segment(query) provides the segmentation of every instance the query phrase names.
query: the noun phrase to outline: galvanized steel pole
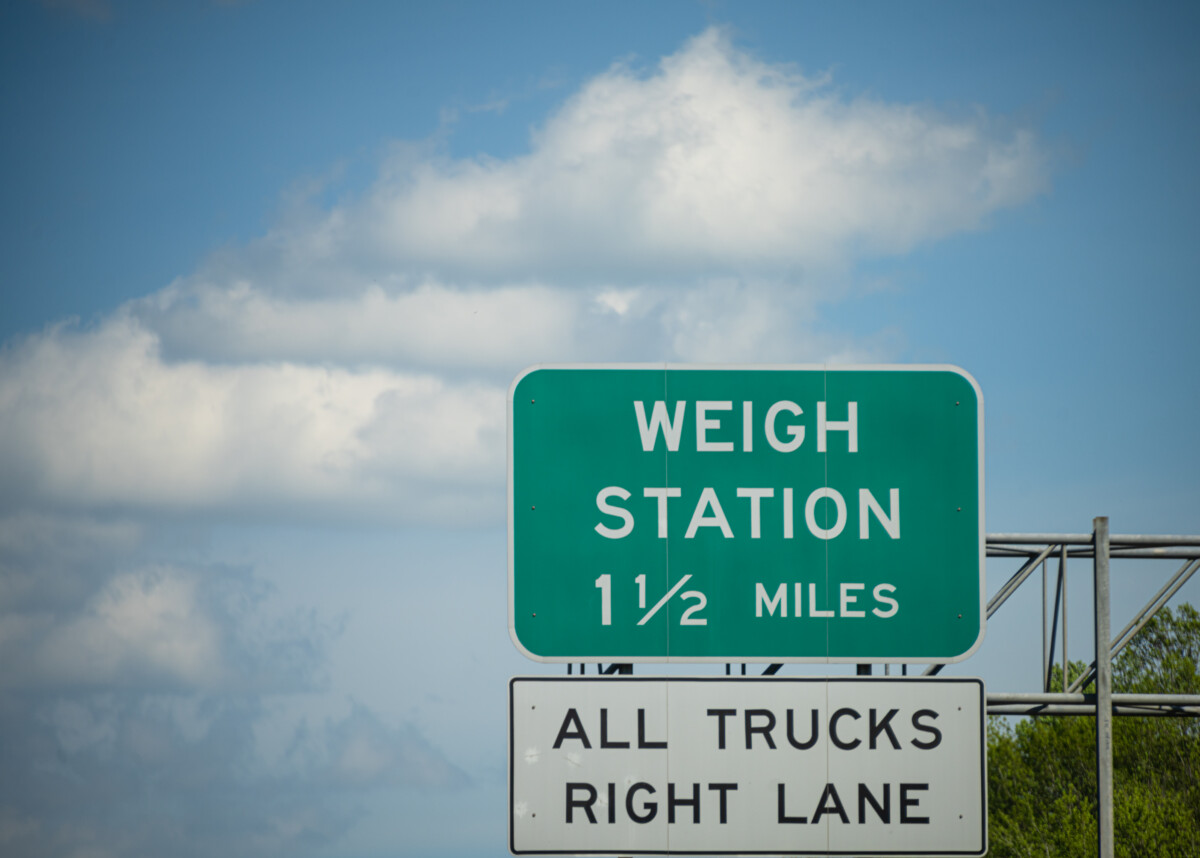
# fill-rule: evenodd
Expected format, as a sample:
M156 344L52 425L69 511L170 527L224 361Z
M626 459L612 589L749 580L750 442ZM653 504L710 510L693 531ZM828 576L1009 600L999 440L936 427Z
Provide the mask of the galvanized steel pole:
M1067 627L1068 608L1067 603L1068 581L1066 573L1067 555L1067 547L1064 543L1061 548L1059 571L1062 595L1062 683L1064 692L1068 689L1069 677L1068 642Z
M1098 858L1111 858L1114 854L1113 794L1112 680L1111 663L1109 573L1109 552L1110 544L1108 517L1096 517L1094 521L1094 587L1096 678L1096 722L1097 810Z
M1043 675L1042 689L1044 693L1050 691L1050 684L1051 664L1048 652L1052 653L1054 636L1052 631L1048 639L1047 624L1047 609L1048 605L1047 588L1047 572L1044 562L1042 568L1042 671ZM1056 612L1053 629L1057 629L1057 614Z

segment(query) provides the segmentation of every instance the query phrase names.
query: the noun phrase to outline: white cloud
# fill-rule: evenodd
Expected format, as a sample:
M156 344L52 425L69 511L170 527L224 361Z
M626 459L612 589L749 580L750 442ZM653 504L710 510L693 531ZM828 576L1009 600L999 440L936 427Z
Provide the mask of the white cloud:
M504 388L444 381L432 375L377 370L351 370L285 362L232 365L163 361L157 336L130 316L117 315L92 331L60 327L29 338L0 355L0 469L9 474L9 501L85 507L106 506L191 510L218 507L248 510L265 503L269 509L347 506L343 513L391 519L420 512L427 499L416 485L449 481L467 487L463 515L498 515L494 499L477 502L475 488L498 495L503 478Z
M44 691L48 689L123 689L135 692L218 691L263 692L309 690L318 680L319 663L331 633L312 616L277 615L269 603L270 590L252 577L220 569L189 568L183 565L125 563L109 573L96 573L89 594L47 605L0 604L0 660L7 668L0 676L0 687Z
M81 609L68 615L61 612L3 613L0 617L0 651L12 657L13 670L6 671L2 684L86 687L125 687L147 683L176 687L212 687L223 678L222 630L198 598L198 582L194 577L170 568L151 568L114 575Z
M95 517L50 515L25 510L14 514L0 516L0 609L8 611L54 611L75 606L94 591L96 579L111 569L116 559L127 554L140 544L145 534L145 527L128 519L102 520Z
M356 705L344 720L326 725L325 746L321 751L324 761L323 768L332 780L354 788L383 784L414 786L424 789L462 787L469 782L468 777L428 743L426 739L410 724L398 729L387 726L368 710Z
M166 356L234 363L273 361L350 365L372 364L425 372L507 376L529 363L556 360L817 360L863 350L835 332L823 331L815 306L845 298L847 274L863 256L901 253L956 232L980 228L994 212L1028 201L1046 186L1044 155L1034 135L974 113L950 117L931 108L844 95L823 79L741 53L719 28L702 33L646 73L620 63L587 83L534 132L528 153L508 159L436 157L425 147L399 144L365 194L328 209L301 202L258 242L218 254L200 271L126 309L161 341ZM703 306L729 308L750 291L758 304L735 309L731 324ZM790 340L791 347L749 348L758 325L758 344Z
M685 362L712 363L798 363L831 361L850 353L857 362L878 362L882 352L876 337L853 342L838 334L821 331L817 319L817 308L806 294L777 283L749 283L731 279L712 281L661 301L663 337L673 358Z
M6 740L6 777L0 779L0 841L6 855L169 855L176 856L325 854L367 810L367 801L391 804L390 818L416 825L420 811L410 807L422 799L467 787L472 781L410 722L393 728L363 706L354 706L348 715L311 727L307 723L283 729L293 754L283 770L263 759L255 734L261 729L279 730L268 708L247 699L198 695L147 696L98 693L40 699L17 695L0 710L0 729Z
M81 615L68 623L57 625L32 654L36 675L44 681L69 684L124 685L129 676L152 675L188 687L209 687L217 682L224 658L220 647L221 630L198 603L196 579L169 569L152 569L115 576Z
M645 74L619 64L589 81L534 133L528 154L510 159L439 159L411 145L396 151L362 198L286 218L258 242L221 254L202 270L82 331L67 324L30 337L0 353L0 465L8 501L80 508L298 512L408 520L496 521L502 511L504 388L517 370L534 362L652 360L775 362L889 358L870 332L850 336L822 324L818 307L846 295L846 273L863 253L897 253L956 231L978 228L992 212L1030 199L1046 182L1039 147L1028 131L1004 132L981 113L953 118L926 108L843 96L827 82L740 53L719 29L710 29Z
M185 356L216 356L225 361L287 360L343 364L378 363L445 370L530 364L547 350L560 353L570 352L581 306L578 296L546 286L515 286L463 289L428 281L409 288L402 279L385 287L376 282L331 296L301 300L270 293L242 280L226 288L212 283L178 284L133 304L130 310L161 337L170 353Z
M538 361L870 361L890 358L885 340L832 330L821 319L821 303L839 300L863 255L894 254L985 223L991 214L1031 199L1046 183L1039 145L1029 131L1008 131L982 114L954 118L927 108L844 96L828 83L740 53L719 30L709 30L646 73L620 64L594 78L535 130L527 155L503 160L438 158L421 147L399 145L365 194L336 206L290 213L260 240L219 254L197 272L84 328L66 323L8 344L0 353L0 649L1 731L18 754L11 778L0 780L0 839L21 852L100 849L137 854L285 853L323 845L344 832L354 814L336 803L345 791L453 789L468 782L460 767L477 746L454 738L455 762L425 737L456 729L382 719L360 706L319 728L285 730L263 714L262 694L315 689L327 636L314 617L291 623L266 616L254 580L186 562L156 562L144 540L166 514L181 521L278 519L496 524L504 513L505 386L520 367ZM413 641L424 626L403 619L438 602L409 589L394 613ZM485 628L483 589L460 608ZM432 567L442 586L464 587L441 557ZM285 746L264 776L263 745ZM116 823L133 813L150 823L129 832Z
M503 161L418 159L408 150L398 156L361 205L341 208L325 221L310 249L320 256L346 244L405 265L488 278L558 275L572 281L595 282L595 278L693 275L714 270L747 273L843 263L854 253L895 253L981 224L991 212L1027 201L1046 184L1038 143L1028 131L1008 132L982 114L953 118L928 108L842 96L826 82L740 53L719 29L709 29L645 76L622 64L594 78L535 133L528 155Z

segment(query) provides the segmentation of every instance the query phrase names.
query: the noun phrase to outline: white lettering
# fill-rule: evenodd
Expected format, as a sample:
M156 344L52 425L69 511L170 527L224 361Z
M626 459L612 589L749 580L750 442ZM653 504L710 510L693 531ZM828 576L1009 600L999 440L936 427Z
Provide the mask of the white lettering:
M805 429L804 425L788 425L785 430L792 440L780 442L776 432L776 417L780 411L785 410L796 416L802 415L803 411L796 403L789 401L780 401L773 404L767 412L765 420L765 431L768 442L772 448L780 452L791 452L800 447L804 439Z
M786 486L780 489L767 486L729 487L723 500L715 487L702 488L698 497L685 488L666 486L646 486L640 490L645 499L653 501L658 539L667 539L672 527L679 527L679 511L672 519L670 500L688 495L686 502L692 509L685 538L693 538L701 527L718 527L726 538L736 537L723 506L731 502L730 494L748 501L746 525L739 525L740 537L757 540L768 537L792 540L795 536L795 520L799 515L794 487ZM893 541L900 538L900 492L897 488L888 489L888 505L881 504L869 489L855 489L859 498L854 510L858 517L856 528L842 491L828 487L811 490L803 504L804 525L815 538L828 541L857 529L860 540L870 538L872 526L883 529ZM606 538L620 539L632 532L636 515L649 516L652 508L649 504L639 508L636 502L627 508L621 501L630 501L631 494L620 486L607 486L596 495L596 504L601 513L619 520L614 522L601 519L595 530ZM774 506L764 509L764 500L772 501L781 494L780 519L775 518Z
M768 616L774 616L776 608L780 607L780 617L787 617L787 583L781 583L777 589L774 598L769 598L763 583L756 583L756 617L762 617L764 604L767 608Z
M725 538L733 538L733 534L713 488L705 487L695 508L685 535L686 539L694 538L696 532L699 527L719 527ZM712 516L705 515L705 510L712 508Z
M667 499L671 497L680 497L682 489L670 487L645 487L643 496L657 498L658 528L658 537L663 539L667 538Z
M732 441L719 442L707 440L707 434L710 429L720 429L720 419L707 419L708 410L719 411L725 411L732 410L732 401L696 401L696 416L697 452L725 452L732 451L734 446Z
M869 539L869 511L874 514L876 518L891 538L900 539L899 496L899 488L893 488L889 489L889 514L885 514L882 508L869 489L859 489L859 521L860 539Z
M611 505L607 501L614 496L619 497L623 500L628 500L630 493L619 486L610 486L600 490L596 499L597 506L602 514L620 517L624 523L620 528L611 528L599 522L594 528L600 535L610 539L616 539L623 538L633 531L634 519L632 513L621 507Z
M840 534L846 524L846 506L842 495L834 489L826 488L820 488L811 493L805 505L805 515L806 523L811 533L821 539L829 540L834 538ZM836 510L836 518L832 527L822 528L816 522L815 512L817 503L823 498L827 498L834 503Z
M809 583L809 617L833 617L835 614L833 610L821 610L817 608L817 585L814 583Z
M860 592L866 590L869 585L861 582L843 582L839 584L835 601L827 608L819 607L818 594L819 588L822 595L829 595L827 585L816 582L808 582L808 618L862 618L866 616L866 611L857 607L860 602ZM788 583L780 583L772 595L763 583L757 582L755 586L756 617L775 617L777 608L782 619L788 617ZM897 614L899 606L897 600L890 596L896 592L896 586L888 583L874 585L872 594L879 605L887 606L886 610L876 607L871 610L876 616L886 619ZM802 596L805 582L797 581L792 584L793 598L791 616L795 618L804 617Z
M848 402L848 418L844 421L828 421L826 414L827 402L819 401L817 405L817 452L827 452L827 433L831 431L846 431L848 435L848 452L853 453L857 452L857 402Z
M890 604L891 608L886 611L882 611L878 608L871 609L873 613L881 618L889 618L895 615L898 610L898 602L888 596L884 595L882 591L886 590L890 593L894 593L897 588L893 585L884 583L876 586L873 591L873 596L877 602Z
M864 589L865 585L860 583L842 583L840 586L840 616L845 617L865 617L865 612L861 610L851 610L849 606L857 602L857 597L850 595L850 590L860 590Z
M634 404L643 451L650 452L654 450L658 433L661 428L668 451L677 451L684 422L684 415L686 407L686 401L676 402L673 421L668 419L666 402L656 401L653 406L651 417L647 422L643 401L635 401Z
M750 499L750 527L752 539L758 539L761 535L761 499L774 497L774 490L770 488L737 488L737 497Z

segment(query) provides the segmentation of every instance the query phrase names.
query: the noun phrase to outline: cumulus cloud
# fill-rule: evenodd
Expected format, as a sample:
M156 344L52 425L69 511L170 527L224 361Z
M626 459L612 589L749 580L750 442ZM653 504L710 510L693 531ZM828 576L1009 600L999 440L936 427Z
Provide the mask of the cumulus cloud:
M978 228L991 212L1026 201L1045 185L1044 167L1035 137L1025 130L1009 130L980 113L954 118L924 107L842 96L827 80L761 61L737 50L719 28L701 33L647 75L621 63L590 81L535 132L529 154L507 160L421 158L408 149L396 156L364 201L335 210L305 244L305 254L324 260L344 246L355 247L359 256L484 279L558 275L574 282L608 278L693 276L725 271L747 273L843 262L851 253L896 253L958 231ZM274 237L290 253L300 252L294 235Z
M238 855L321 854L365 812L365 799L382 791L393 791L398 808L404 806L404 796L469 786L467 777L410 724L392 728L362 707L314 726L304 723L291 733L292 756L285 771L264 762L256 733L277 728L268 709L255 700L191 695L159 697L109 693L70 698L18 699L0 709L0 730L5 742L5 777L0 778L0 843L6 854L29 856L80 855Z
M264 588L249 572L146 555L146 534L165 520L495 524L504 516L505 390L514 373L532 362L657 360L762 362L881 361L893 357L888 334L843 333L822 321L822 306L852 295L855 263L986 226L992 215L1033 198L1047 182L1037 137L979 112L963 115L843 94L829 80L749 56L712 28L648 70L621 63L594 77L533 131L527 153L507 159L446 157L423 145L397 144L363 193L330 207L300 206L256 241L215 254L201 269L90 324L66 322L8 343L0 352L0 679L0 728L7 763L0 784L0 851L16 854L292 854L333 843L357 817L346 795L462 789L472 784L418 726L354 706L347 716L280 727L263 700L317 688L331 632L312 617L269 618ZM266 761L263 745L287 750Z
M307 854L336 842L366 811L366 803L380 792L458 790L471 780L411 721L388 722L364 705L350 705L348 714L311 715L305 708L327 684L328 649L340 629L312 611L283 607L275 590L246 568L150 561L143 527L116 520L22 512L0 519L0 738L6 764L0 780L0 852L19 856L112 855Z
M318 679L323 651L332 631L310 616L269 617L263 613L270 592L247 573L221 569L192 569L174 565L151 565L142 563L92 575L91 592L74 600L60 598L53 604L0 603L0 660L7 666L0 678L0 689L21 689L37 692L49 689L124 689L141 692L196 691L250 693L294 691L311 688ZM29 578L41 570L27 568L0 572L2 584L21 571ZM52 578L43 571L37 578L44 580Z
M193 361L167 362L161 356L158 336L131 317L119 314L94 329L57 328L9 347L0 358L0 472L6 475L4 504L47 503L69 507L149 507L186 510L220 507L240 509L318 506L330 512L337 503L348 504L355 515L373 508L378 517L419 516L432 500L424 489L447 479L499 491L503 475L504 388L469 383L453 384L431 375L281 362L225 365ZM466 504L475 513L490 504Z
M172 354L187 356L219 356L221 360L246 361L281 359L347 364L375 363L436 368L442 371L532 362L540 351L569 352L581 309L578 298L543 285L461 289L428 280L410 289L400 281L385 287L373 282L356 291L312 300L298 300L257 289L245 279L227 288L208 282L173 286L131 306L133 314L161 337Z
M94 593L97 585L123 557L127 556L143 541L145 530L143 525L129 519L109 519L92 516L66 516L41 513L26 509L9 515L0 515L0 612L51 612L74 609Z
M592 79L533 132L528 153L507 159L441 157L420 146L398 145L365 193L328 209L301 206L256 242L216 256L205 268L130 308L162 341L167 354L235 362L271 359L368 362L445 372L512 370L540 360L657 359L778 359L744 347L746 328L706 333L720 318L698 313L700 299L718 293L722 309L733 292L756 292L779 326L790 325L812 343L798 358L809 360L855 351L848 339L819 329L813 306L844 297L844 273L863 257L898 254L957 232L981 228L998 211L1026 202L1047 186L1045 156L1034 133L977 112L953 116L922 106L846 96L826 77L808 77L790 67L766 63L738 50L723 31L713 27L647 71L621 63Z
M507 159L450 159L413 145L399 146L364 193L330 208L312 207L282 220L260 240L222 252L200 270L88 327L62 325L12 344L0 356L0 504L42 504L52 508L305 512L410 521L495 522L502 513L504 389L523 365L560 361L758 361L888 360L886 333L849 335L822 324L821 306L847 295L846 276L863 256L900 253L955 232L980 228L994 212L1027 201L1046 184L1043 156L1034 135L976 113L953 117L925 107L844 95L829 82L743 53L717 28L705 31L648 71L620 63L589 81L533 132L528 153Z
M25 648L24 667L39 681L54 685L93 684L106 687L123 684L126 677L150 677L187 686L210 686L218 680L223 659L220 649L220 628L197 606L197 580L169 569L152 569L115 576L78 617L51 625L31 652Z

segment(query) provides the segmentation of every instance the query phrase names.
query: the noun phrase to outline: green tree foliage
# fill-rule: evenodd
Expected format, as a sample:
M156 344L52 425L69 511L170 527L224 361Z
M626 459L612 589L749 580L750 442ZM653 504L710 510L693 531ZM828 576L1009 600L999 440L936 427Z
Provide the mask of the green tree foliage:
M1002 718L992 718L988 728L989 854L998 858L1075 858L1090 858L1096 854L1095 811L1096 806L1095 725L1093 718L1044 716L1011 723ZM1120 717L1114 719L1114 826L1116 855L1190 858L1200 855L1200 718ZM1163 609L1116 658L1113 666L1114 692L1200 694L1200 613L1186 603L1175 612ZM1051 688L1063 688L1061 670L1056 667ZM1076 678L1087 666L1073 662L1069 678Z

